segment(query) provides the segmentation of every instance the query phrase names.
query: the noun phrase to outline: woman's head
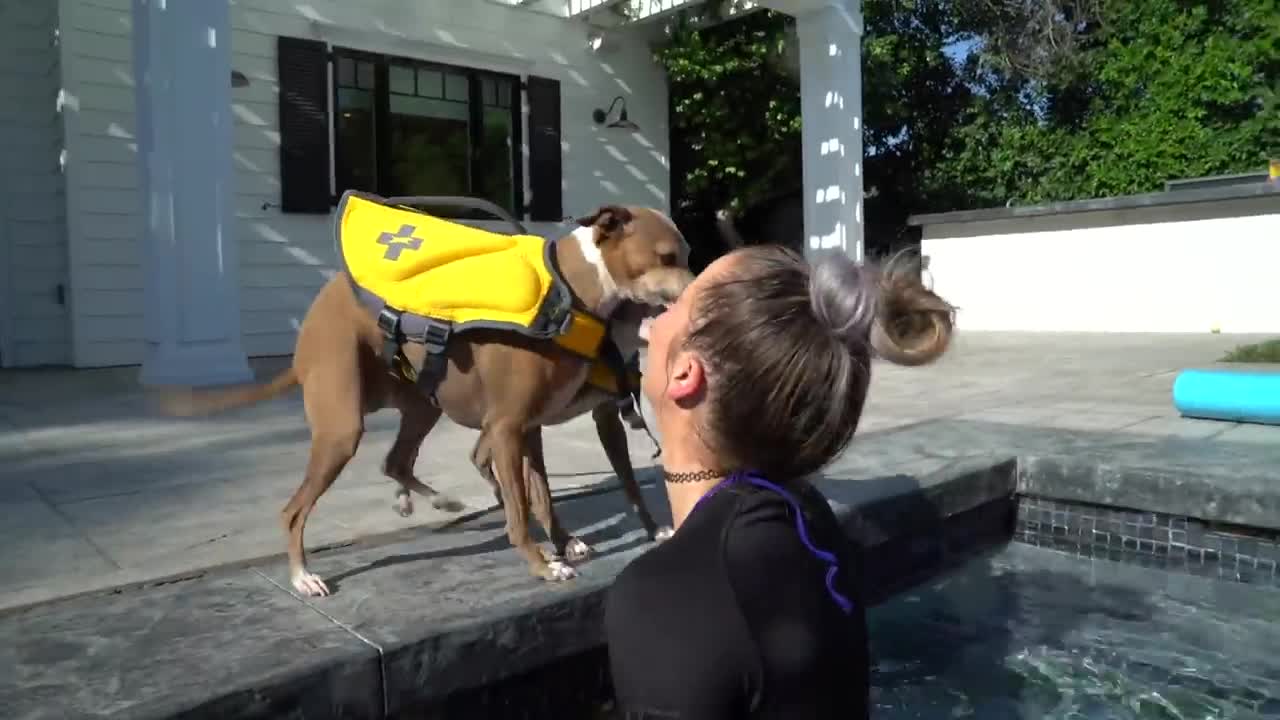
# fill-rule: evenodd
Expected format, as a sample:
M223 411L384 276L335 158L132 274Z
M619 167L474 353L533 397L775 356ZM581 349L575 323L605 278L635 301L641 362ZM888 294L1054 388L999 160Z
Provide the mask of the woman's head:
M953 326L953 308L919 282L900 256L883 267L856 264L843 255L832 256L811 267L799 254L777 245L757 245L734 251L713 262L650 327L648 361L642 389L654 408L664 445L696 443L684 451L709 455L701 460L723 470L752 469L780 479L792 479L817 471L840 453L852 439L866 399L873 354L898 364L921 365L938 358L948 346Z

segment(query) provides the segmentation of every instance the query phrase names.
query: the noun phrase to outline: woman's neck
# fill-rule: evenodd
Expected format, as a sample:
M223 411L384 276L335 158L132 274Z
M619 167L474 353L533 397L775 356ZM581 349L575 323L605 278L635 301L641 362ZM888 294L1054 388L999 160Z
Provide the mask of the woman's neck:
M678 530L696 505L706 494L724 478L709 479L687 482L666 482L667 495L672 514L673 529Z
M673 448L666 455L663 465L665 485L672 514L673 528L678 530L700 499L709 491L724 479L725 470L718 467L708 458L710 454L701 450Z

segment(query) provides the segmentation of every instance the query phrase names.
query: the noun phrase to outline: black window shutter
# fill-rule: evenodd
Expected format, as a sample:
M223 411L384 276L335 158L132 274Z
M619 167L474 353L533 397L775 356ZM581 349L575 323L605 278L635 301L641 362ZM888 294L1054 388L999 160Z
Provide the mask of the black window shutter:
M527 92L529 108L528 126L529 130L529 173L531 196L528 206L531 220L557 222L563 220L562 193L561 185L562 179L560 90L560 83L552 79L530 76L527 81Z
M291 37L277 37L277 57L279 92L280 161L281 207L285 213L329 213L331 206L328 96L328 51L325 42Z

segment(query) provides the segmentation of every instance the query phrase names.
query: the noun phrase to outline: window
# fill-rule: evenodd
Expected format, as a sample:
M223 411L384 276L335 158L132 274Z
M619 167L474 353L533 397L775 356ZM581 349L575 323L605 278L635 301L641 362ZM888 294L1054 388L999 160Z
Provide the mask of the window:
M518 100L518 78L507 75L337 49L334 60L334 137L336 190L340 193L348 189L366 190L385 196L422 195L457 195L486 198L519 217L522 213ZM461 209L450 216L467 216ZM485 212L475 217L490 218Z
M530 75L523 82L515 76L334 48L319 40L282 36L277 38L278 102L280 137L280 210L285 213L330 214L339 194L351 188L384 195L464 195L489 199L521 219L545 222L563 221L560 89L558 80ZM525 196L521 157L522 145L528 148L529 194ZM522 141L521 105L527 107L528 142ZM460 207L457 213L432 212L452 217L469 217ZM486 213L469 215L489 219Z

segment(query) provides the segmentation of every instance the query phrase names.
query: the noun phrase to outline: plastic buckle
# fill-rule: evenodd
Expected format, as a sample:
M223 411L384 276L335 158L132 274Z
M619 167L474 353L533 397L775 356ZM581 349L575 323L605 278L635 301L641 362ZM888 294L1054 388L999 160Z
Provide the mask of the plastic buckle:
M401 317L400 312L388 307L384 307L378 312L377 325L387 337L394 338L398 335Z
M445 351L450 334L450 327L446 324L433 321L427 323L422 339L424 345L428 355L437 355L441 354Z

